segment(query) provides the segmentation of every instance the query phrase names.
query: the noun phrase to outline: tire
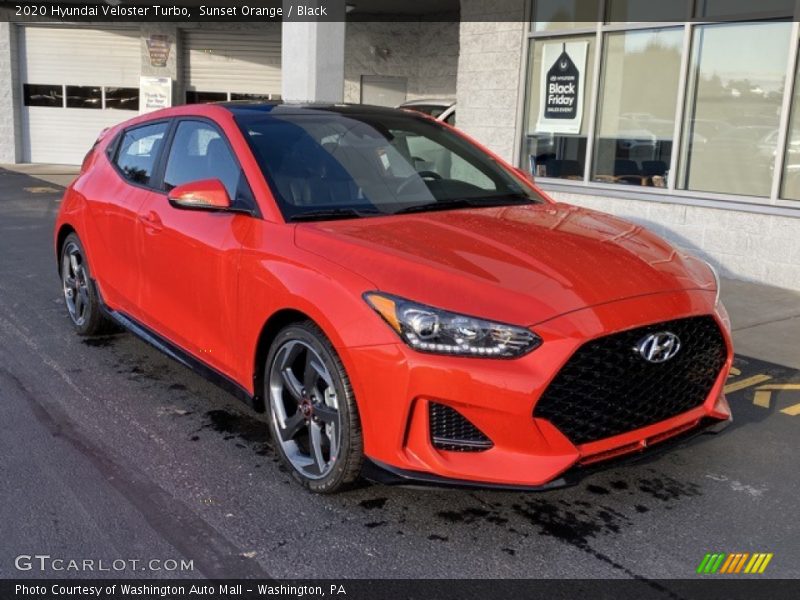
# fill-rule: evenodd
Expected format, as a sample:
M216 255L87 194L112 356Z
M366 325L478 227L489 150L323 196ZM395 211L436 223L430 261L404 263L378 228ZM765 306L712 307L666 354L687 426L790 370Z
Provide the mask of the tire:
M356 403L350 382L341 360L330 342L321 330L311 320L290 324L279 332L272 344L265 364L264 393L271 435L280 458L298 482L315 493L336 493L349 488L358 478L364 457L361 427Z
M60 255L60 271L63 293L68 315L77 334L81 336L90 336L99 335L113 331L113 325L103 312L101 304L84 249L76 233L70 233L65 239L62 245Z

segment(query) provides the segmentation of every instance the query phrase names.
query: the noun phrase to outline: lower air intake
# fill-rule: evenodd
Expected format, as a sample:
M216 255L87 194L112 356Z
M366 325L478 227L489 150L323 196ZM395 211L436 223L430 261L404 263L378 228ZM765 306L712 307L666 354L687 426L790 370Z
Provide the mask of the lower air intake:
M492 441L472 423L453 408L441 404L430 402L429 407L429 414L431 438L433 446L440 450L463 452L478 452L490 449L493 445Z

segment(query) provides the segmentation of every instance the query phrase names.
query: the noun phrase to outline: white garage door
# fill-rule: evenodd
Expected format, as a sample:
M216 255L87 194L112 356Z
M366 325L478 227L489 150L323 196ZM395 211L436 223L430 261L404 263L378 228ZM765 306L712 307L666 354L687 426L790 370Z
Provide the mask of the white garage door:
M182 64L187 103L233 100L280 98L281 84L281 53L280 24L270 24L258 32L198 31L183 31L182 43L183 49Z
M66 164L79 164L101 130L133 116L138 112L140 61L140 33L138 29L102 29L37 27L29 26L20 30L20 77L23 84L23 157L24 161Z

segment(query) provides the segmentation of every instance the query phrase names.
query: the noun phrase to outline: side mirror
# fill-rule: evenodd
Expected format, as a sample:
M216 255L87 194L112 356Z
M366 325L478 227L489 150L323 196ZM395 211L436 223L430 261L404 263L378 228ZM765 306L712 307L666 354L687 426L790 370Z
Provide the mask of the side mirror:
M231 200L226 189L219 179L207 179L187 183L174 188L169 192L168 197L170 204L176 208L213 211L223 211L231 209Z

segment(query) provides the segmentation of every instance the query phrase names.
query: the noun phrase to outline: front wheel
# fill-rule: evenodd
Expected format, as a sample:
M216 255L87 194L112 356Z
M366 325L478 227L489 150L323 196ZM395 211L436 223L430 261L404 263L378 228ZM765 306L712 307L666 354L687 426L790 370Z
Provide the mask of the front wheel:
M342 363L331 343L314 323L306 321L285 327L277 336L272 345L266 362L265 394L268 404L270 427L275 446L284 462L298 481L315 493L332 493L341 491L358 478L363 458L363 448L360 423L352 388Z
M111 329L111 324L102 311L98 294L89 267L85 252L76 234L71 233L64 240L61 250L61 272L62 288L66 306L69 316L76 331L79 335L88 336L106 333Z

